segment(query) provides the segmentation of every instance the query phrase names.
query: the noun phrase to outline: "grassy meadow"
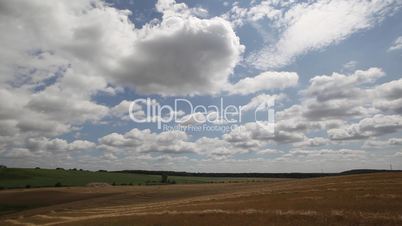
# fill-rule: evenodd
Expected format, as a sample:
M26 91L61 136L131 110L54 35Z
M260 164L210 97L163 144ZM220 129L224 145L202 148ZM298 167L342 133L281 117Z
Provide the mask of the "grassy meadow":
M0 188L21 188L46 187L63 186L85 186L90 183L107 183L111 185L146 185L159 184L161 179L161 175L151 175L127 173L105 172L96 172L81 170L48 169L23 168L2 168L0 171ZM220 182L232 182L237 181L254 180L251 178L236 178L214 177L202 177L180 176L169 176L168 179L171 183L186 184Z

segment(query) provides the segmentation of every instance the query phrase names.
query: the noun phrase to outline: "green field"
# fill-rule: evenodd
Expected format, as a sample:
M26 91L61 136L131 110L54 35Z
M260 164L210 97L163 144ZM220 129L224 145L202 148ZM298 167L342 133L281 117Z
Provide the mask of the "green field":
M52 187L59 183L63 186L86 186L87 184L96 182L120 185L147 185L158 184L161 179L161 175L130 174L126 173L97 172L74 170L50 169L12 168L2 168L0 171L0 188L12 188L35 187ZM179 184L188 183L204 183L230 181L243 181L251 178L227 178L205 177L173 176L169 176L168 180Z

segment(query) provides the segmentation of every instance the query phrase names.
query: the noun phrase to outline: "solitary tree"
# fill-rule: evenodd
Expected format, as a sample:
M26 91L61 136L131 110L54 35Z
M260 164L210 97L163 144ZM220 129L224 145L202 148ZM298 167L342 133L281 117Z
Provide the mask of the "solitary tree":
M167 174L162 174L161 177L161 183L167 183L168 182L168 178Z

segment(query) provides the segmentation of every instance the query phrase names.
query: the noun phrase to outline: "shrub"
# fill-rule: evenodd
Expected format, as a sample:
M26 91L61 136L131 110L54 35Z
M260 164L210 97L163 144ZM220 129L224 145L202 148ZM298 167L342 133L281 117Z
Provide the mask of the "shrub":
M24 187L27 188L31 188L31 185L28 184Z
M53 186L56 187L62 187L62 184L59 182L58 182Z
M112 186L116 186L116 183L114 182L113 181Z
M167 174L162 174L161 177L161 181L159 182L164 183L168 183L168 178Z

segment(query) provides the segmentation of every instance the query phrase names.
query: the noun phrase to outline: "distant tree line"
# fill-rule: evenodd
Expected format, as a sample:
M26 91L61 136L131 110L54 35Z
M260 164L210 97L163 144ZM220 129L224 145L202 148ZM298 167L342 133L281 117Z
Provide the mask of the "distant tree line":
M231 177L264 178L310 178L324 176L328 176L335 175L332 173L210 173L192 172L188 172L166 171L159 171L137 170L123 170L121 171L112 171L118 173L130 173L139 174L154 175L179 176L205 177Z
M132 170L112 171L110 172L123 173L145 174L148 175L157 175L176 176L182 176L205 177L237 177L260 178L310 178L328 176L346 175L366 173L391 172L402 172L402 171L398 170L386 170L364 169L358 169L354 170L345 171L340 173L283 173L209 173L195 172L173 171L161 171L139 170Z

